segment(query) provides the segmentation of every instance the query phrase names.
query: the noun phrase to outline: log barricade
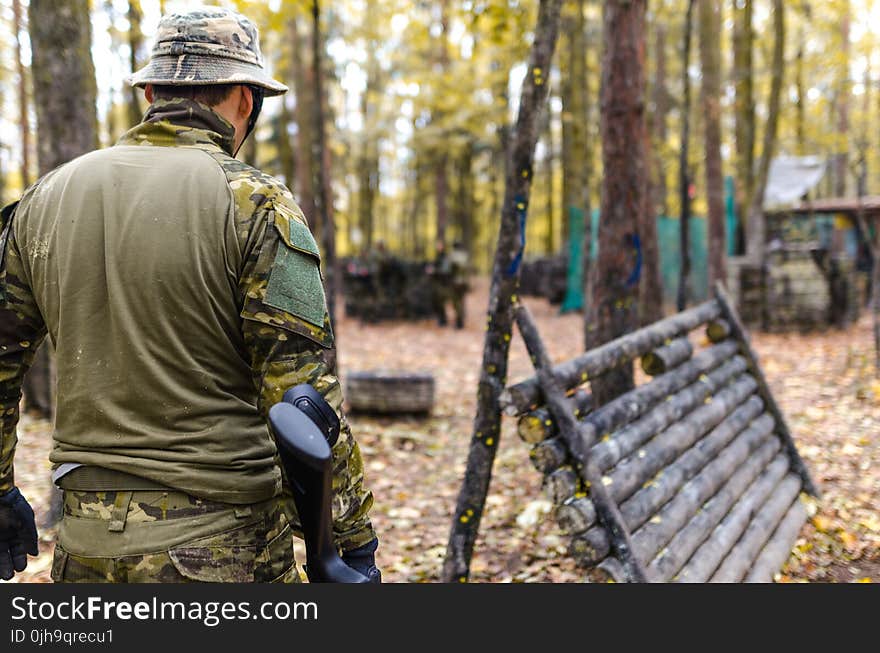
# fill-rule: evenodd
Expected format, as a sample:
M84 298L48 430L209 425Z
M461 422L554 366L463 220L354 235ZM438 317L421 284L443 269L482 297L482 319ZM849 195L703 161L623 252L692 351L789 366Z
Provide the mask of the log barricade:
M806 495L819 496L766 381L748 335L723 288L718 285L712 300L660 321L553 367L526 306L516 306L516 320L536 370L536 377L505 388L501 404L506 413L518 416L518 435L532 447L530 460L544 476L544 488L561 530L570 537L569 552L591 579L646 582L770 582L787 560L807 516ZM594 406L588 380L638 357L650 380L602 406Z

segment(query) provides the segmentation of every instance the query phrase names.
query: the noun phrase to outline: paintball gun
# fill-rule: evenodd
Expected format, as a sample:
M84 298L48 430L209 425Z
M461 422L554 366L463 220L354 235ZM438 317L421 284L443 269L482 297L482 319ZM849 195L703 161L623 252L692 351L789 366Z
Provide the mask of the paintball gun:
M331 445L337 440L339 429L338 419L330 407L310 385L304 384L286 391L282 402L270 407L269 420L274 432L282 464L291 489L302 527L306 550L306 572L310 582L357 583L369 583L368 578L350 567L342 560L335 545L332 531L331 488Z

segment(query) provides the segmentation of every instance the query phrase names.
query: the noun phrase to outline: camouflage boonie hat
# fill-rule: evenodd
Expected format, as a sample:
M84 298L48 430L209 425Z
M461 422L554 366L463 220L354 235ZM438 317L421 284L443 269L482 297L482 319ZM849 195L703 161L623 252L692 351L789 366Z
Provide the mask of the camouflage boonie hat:
M143 87L147 84L172 85L251 84L264 88L266 96L283 94L288 90L287 86L271 78L264 69L259 44L259 35L256 27L249 19L238 13L218 7L206 7L191 12L165 15L160 20L150 62L127 80L132 86Z

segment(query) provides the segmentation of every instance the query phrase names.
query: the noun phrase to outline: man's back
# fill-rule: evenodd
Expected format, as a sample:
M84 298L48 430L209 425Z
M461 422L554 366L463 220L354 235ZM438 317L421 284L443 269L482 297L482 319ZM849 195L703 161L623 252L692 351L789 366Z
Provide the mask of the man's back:
M121 145L81 157L46 177L19 207L13 225L28 280L57 351L59 397L54 462L86 463L137 474L198 495L233 503L253 502L273 496L279 484L270 434L257 409L257 394L240 327L241 306L238 280L250 233L236 234L234 201L226 176L212 155L200 148Z

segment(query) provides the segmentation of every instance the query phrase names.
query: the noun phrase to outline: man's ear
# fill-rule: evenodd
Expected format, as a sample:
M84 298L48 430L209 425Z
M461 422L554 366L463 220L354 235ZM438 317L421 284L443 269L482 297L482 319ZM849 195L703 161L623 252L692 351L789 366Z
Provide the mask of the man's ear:
M144 90L145 98L149 104L153 104L153 88L152 84L147 84Z
M238 111L240 118L246 120L250 118L253 107L253 97L251 89L245 85L240 85L240 97Z

